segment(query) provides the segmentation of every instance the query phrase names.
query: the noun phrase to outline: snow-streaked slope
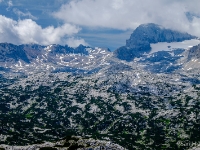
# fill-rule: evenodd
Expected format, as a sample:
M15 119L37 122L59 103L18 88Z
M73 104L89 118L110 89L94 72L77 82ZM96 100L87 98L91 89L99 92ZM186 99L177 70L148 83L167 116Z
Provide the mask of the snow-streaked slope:
M26 74L31 74L34 72L41 72L45 71L54 72L73 72L86 73L90 72L92 73L97 71L101 68L110 65L111 61L112 53L106 49L101 48L97 47L93 48L87 47L89 48L85 48L83 52L75 52L75 50L72 52L66 52L66 50L62 47L58 45L50 45L42 49L40 49L40 53L35 58L31 59L30 63L27 63L20 59L16 62L10 62L6 63L4 62L0 62L0 66L5 67L3 68L9 67L12 71L17 72L22 72ZM55 53L54 52L54 51L59 51Z

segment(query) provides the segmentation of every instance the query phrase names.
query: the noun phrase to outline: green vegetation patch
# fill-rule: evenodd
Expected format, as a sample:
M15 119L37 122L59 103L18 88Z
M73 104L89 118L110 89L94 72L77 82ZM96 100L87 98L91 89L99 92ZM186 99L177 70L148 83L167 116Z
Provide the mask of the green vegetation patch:
M26 114L25 117L28 119L30 119L34 116L31 114Z

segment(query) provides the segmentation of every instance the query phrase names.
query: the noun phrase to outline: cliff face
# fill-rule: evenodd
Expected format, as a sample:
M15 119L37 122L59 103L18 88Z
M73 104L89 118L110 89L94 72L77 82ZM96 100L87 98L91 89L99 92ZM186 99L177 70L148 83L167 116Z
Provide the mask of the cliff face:
M168 29L166 29L158 25L151 23L148 24L143 24L136 28L133 32L130 37L131 38L126 41L126 46L121 47L115 51L115 55L120 59L128 61L130 61L135 57L137 57L146 52L148 53L151 49L150 45L151 43L166 42L180 42L185 40L189 40L197 37L191 35L187 33L183 33L176 31Z

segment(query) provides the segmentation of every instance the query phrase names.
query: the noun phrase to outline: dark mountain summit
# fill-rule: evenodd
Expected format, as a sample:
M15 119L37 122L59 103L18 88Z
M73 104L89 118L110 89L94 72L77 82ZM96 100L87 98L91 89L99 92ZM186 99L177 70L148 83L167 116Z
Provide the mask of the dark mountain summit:
M151 43L166 42L179 42L196 38L196 37L191 35L187 33L181 33L181 32L168 29L166 29L158 25L151 23L147 24L143 24L136 28L133 32L130 37L131 38L126 41L126 46L121 47L115 51L115 55L120 59L128 61L130 61L135 57L137 57L146 52L148 53L151 49L150 45Z
M149 43L167 42L180 42L185 40L189 40L193 38L195 38L195 36L193 36L187 33L183 33L169 29L166 29L161 26L151 23L147 24L143 24L136 28L132 34L131 35L130 39L126 41L126 46L131 48L135 48L135 47L139 41L146 41Z

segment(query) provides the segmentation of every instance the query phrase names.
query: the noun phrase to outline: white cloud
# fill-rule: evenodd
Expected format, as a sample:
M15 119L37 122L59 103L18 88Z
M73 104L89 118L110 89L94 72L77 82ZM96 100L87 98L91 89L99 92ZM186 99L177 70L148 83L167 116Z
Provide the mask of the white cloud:
M13 2L10 0L8 2L8 6L11 7L13 6Z
M13 11L17 16L18 14L19 19L21 17L27 17L34 20L37 20L38 18L32 15L29 11L25 13L16 8L14 8Z
M200 4L200 0L152 0L107 0L73 0L63 5L58 11L53 14L56 18L58 18L64 21L83 26L92 27L102 27L120 29L125 30L130 29L134 29L140 24L153 22L162 25L166 27L183 31L188 32L195 35L200 36L200 29L198 26L200 23L200 19L196 18L191 22L189 22L184 12L191 12L195 13L200 14L200 10L199 8Z
M76 26L67 23L63 25L56 28L52 26L47 27L43 28L40 26L34 21L30 19L21 20L17 21L14 20L1 15L0 16L0 34L1 34L0 38L0 42L8 42L16 44L20 44L35 43L44 45L55 44L72 44L68 46L74 46L74 44L78 42L75 38L73 44L73 41L72 37L80 31L81 29ZM82 39L80 39L79 42L81 44L86 44L86 42Z
M6 10L9 11L9 9L13 6L13 2L10 0L6 2L8 3L7 4L8 6Z
M78 47L80 44L85 45L89 45L83 40L85 39L70 37L72 38L68 38L67 40L67 44L71 46L72 47Z
M0 0L0 3L4 1L5 0Z

